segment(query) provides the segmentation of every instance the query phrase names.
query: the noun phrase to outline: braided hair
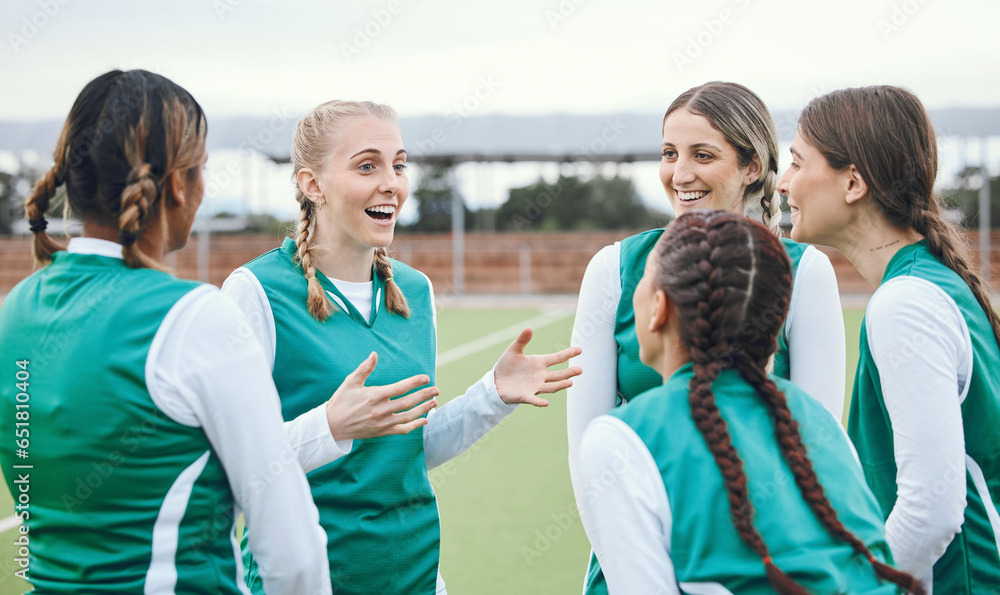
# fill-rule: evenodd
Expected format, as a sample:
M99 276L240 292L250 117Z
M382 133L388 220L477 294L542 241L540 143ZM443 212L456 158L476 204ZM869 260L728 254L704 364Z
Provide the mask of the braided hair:
M806 503L830 534L848 543L871 564L878 576L918 594L924 593L917 580L877 560L867 547L840 522L814 471L794 418L782 393L764 371L768 359L777 347L776 337L787 312L791 291L790 260L778 239L761 225L727 211L697 211L682 215L667 228L656 248L655 285L666 293L678 311L681 337L692 363L694 375L689 385L689 403L693 420L700 431L722 475L728 493L731 518L740 537L762 558L769 583L781 595L807 595L805 589L775 565L766 544L752 522L754 513L742 460L734 446L711 387L724 369L735 368L759 393L774 423L777 442Z
M331 135L340 120L349 117L369 116L394 121L398 118L395 110L389 106L370 102L354 102L333 100L319 105L299 121L294 134L291 155L293 167L292 181L295 181L300 170L305 167L317 172L324 170L331 150ZM301 268L308 284L307 309L316 320L325 321L335 309L316 277L316 270L312 260L311 252L318 247L313 241L318 206L310 200L296 182L296 199L300 207L300 219L295 231L296 254L295 259ZM410 310L406 298L393 279L392 264L385 248L376 248L373 263L376 274L385 281L387 309L392 313L409 318Z
M968 250L956 226L944 218L941 205L933 190L937 172L937 141L929 116L918 98L908 90L892 86L872 86L839 90L814 99L804 108L799 121L799 131L804 139L823 154L829 166L836 170L843 170L853 164L867 184L872 203L888 222L902 229L911 229L924 236L929 251L960 276L970 288L989 319L996 340L1000 345L1000 318L992 306L987 287L971 265Z
M25 203L25 212L34 235L33 252L38 267L51 263L53 253L64 248L46 233L46 213L58 188L66 184L68 205L73 212L87 220L117 228L125 262L132 267L163 268L135 243L147 230L148 225L163 208L163 188L167 176L176 171L186 171L189 179L194 179L201 159L204 155L207 126L202 108L188 92L165 77L143 70L113 70L98 77L86 85L74 103L57 140L53 168L40 178ZM159 233L166 235L165 218L161 216Z
M782 237L780 199L775 195L778 177L778 142L775 124L764 102L753 92L744 86L736 83L713 81L687 90L672 102L665 114L664 121L674 112L682 108L707 119L711 126L720 132L737 152L739 167L743 168L749 166L754 156L758 156L761 164L761 176L746 187L743 198L744 205L757 199L762 210L762 221L775 236Z

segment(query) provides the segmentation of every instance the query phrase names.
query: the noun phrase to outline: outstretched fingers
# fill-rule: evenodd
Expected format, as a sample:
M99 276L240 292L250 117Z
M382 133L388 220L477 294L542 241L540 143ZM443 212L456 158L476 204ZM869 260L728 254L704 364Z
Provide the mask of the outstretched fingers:
M545 382L552 382L563 381L577 376L582 373L582 368L576 366L558 370L549 370L546 375Z
M512 343L508 346L507 351L516 353L523 354L525 348L531 340L533 333L532 329L529 327L525 327L518 335Z
M532 405L536 407L546 407L549 405L549 401L543 398L539 397L535 395L527 396L520 403ZM542 392L556 392L554 391L539 391Z
M546 382L539 388L536 394L549 393L555 393L573 386L573 381L569 379L564 380L553 382Z
M440 393L439 389L434 386L430 386L406 396L396 399L392 399L388 401L391 410L398 420L409 421L409 419L403 419L413 412L417 412L412 418L418 417L434 408L437 404L435 399Z
M568 360L581 354L582 353L582 349L578 347L570 347L553 354L544 355L546 367L551 367L551 366L567 362Z
M365 360L361 362L355 370L345 378L344 384L362 386L364 385L370 375L374 370L376 366L378 358L377 353L373 351Z
M381 399L387 399L403 395L419 387L426 385L430 380L428 376L424 374L419 374L392 384L373 388L377 388L377 397Z

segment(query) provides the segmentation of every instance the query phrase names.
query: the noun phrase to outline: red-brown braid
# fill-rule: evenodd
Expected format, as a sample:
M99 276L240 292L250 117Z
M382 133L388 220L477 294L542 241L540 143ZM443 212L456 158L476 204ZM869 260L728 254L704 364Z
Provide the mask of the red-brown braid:
M753 512L742 461L731 440L725 420L721 417L711 386L723 369L734 368L759 391L775 424L777 441L806 502L831 534L843 540L868 559L880 577L918 593L924 593L914 578L877 561L865 545L845 528L825 496L783 394L766 375L765 364L776 347L776 337L787 312L791 288L790 262L780 242L763 227L746 218L720 211L702 211L682 216L668 229L660 243L657 285L666 291L679 313L681 335L692 361L694 375L689 388L689 400L693 418L721 472L728 493L731 516L739 536L762 558L769 583L782 595L806 595L806 590L775 565L761 536L753 524Z

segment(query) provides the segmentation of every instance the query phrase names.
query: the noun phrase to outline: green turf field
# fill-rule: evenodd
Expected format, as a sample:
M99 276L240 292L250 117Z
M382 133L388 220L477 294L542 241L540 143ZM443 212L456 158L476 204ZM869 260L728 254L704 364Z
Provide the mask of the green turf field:
M522 593L580 593L589 547L576 511L568 474L565 420L565 392L552 396L549 408L541 409L523 406L466 453L429 472L438 496L442 527L442 572L451 595L480 595ZM447 353L501 330L543 314L537 310L480 310L454 309L439 312L439 353ZM438 367L438 384L442 393L441 402L460 394L486 372L513 337L513 332L504 340ZM527 352L532 353L555 351L568 345L573 317L566 315L537 330ZM0 595L21 594L28 586L13 576L15 528L0 535ZM848 355L847 388L852 384L862 309L849 309L845 311ZM14 512L8 491L0 488L0 520Z

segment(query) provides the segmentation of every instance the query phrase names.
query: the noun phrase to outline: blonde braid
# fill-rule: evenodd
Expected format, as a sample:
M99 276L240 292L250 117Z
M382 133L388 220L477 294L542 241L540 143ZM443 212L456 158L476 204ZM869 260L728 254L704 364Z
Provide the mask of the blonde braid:
M312 248L309 243L313 221L313 203L308 200L300 201L301 211L301 217L296 231L295 240L297 249L295 259L302 269L308 285L307 307L309 312L316 320L323 322L332 314L335 308L326 295L316 276L316 270L311 260L311 252Z
M770 169L763 175L763 193L760 199L760 205L762 209L762 221L767 228L777 237L782 238L781 221L781 202L780 198L775 197L777 178L776 164L772 159L771 164L775 169Z
M376 274L384 280L386 285L386 305L389 312L403 316L405 318L409 318L411 310L405 297L401 290L393 279L392 265L387 253L387 249L383 247L375 249L374 263Z

